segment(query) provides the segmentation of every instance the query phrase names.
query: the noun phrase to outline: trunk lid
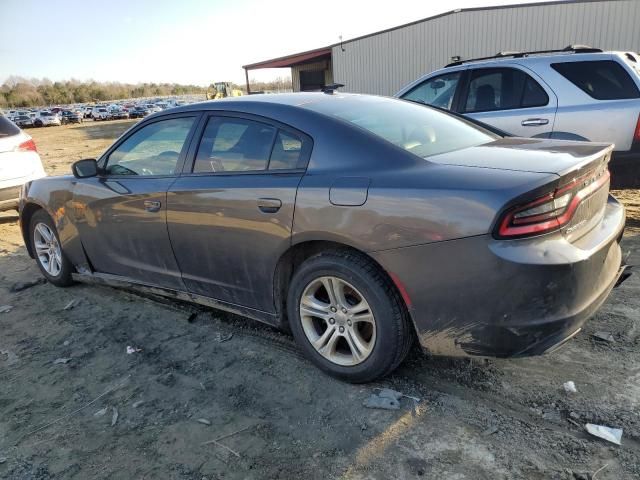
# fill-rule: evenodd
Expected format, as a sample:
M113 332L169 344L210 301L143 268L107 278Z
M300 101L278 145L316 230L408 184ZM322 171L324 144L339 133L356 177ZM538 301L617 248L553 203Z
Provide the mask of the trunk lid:
M613 148L613 144L602 144L582 142L507 137L479 146L447 153L427 158L431 162L443 164L519 172L545 173L552 175L548 184L532 189L529 193L514 199L508 206L508 210L524 208L528 205L536 205L549 202L551 200L538 201L548 197L557 198L571 196L566 208L558 210L559 229L568 241L574 242L585 235L597 225L603 217L609 193L609 175L607 169ZM539 214L541 224L547 224L549 218ZM523 221L515 219L513 224Z
M483 145L472 147L474 155L469 155L469 149L463 149L426 158L433 163L505 170L555 174L561 177L596 168L599 164L608 162L613 148L613 144L578 142L574 141L505 137Z

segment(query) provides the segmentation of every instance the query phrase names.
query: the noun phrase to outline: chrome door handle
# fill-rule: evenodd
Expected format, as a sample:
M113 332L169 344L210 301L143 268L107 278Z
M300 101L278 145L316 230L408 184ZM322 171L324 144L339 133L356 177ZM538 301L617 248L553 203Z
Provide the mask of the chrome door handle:
M532 119L527 119L522 121L521 124L523 126L539 126L546 125L550 122L549 121L548 119L540 118L530 118Z
M161 202L157 201L145 200L144 203L144 207L146 211L151 212L157 212L160 210L161 206Z
M258 208L264 213L275 213L281 208L282 204L281 200L273 198L259 198L257 204L258 202Z

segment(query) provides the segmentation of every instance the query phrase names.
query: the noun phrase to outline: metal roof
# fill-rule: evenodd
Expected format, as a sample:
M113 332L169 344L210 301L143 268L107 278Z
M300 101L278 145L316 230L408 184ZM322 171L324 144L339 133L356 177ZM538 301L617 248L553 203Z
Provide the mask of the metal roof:
M325 57L329 57L331 54L331 47L325 47L317 49L294 54L252 64L244 65L243 68L249 70L255 69L291 67L297 65L305 63Z

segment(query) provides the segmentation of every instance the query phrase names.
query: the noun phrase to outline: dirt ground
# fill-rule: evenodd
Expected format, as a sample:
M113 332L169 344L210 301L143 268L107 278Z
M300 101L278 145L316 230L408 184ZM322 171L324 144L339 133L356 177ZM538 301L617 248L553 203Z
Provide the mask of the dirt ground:
M633 276L618 289L579 335L558 351L542 357L514 360L475 361L431 358L415 350L395 374L379 383L353 387L325 376L303 358L290 337L252 321L185 304L161 302L106 287L79 285L63 290L41 282L20 291L11 291L42 278L34 262L27 256L14 213L0 215L0 305L13 305L13 310L0 314L0 478L13 479L313 479L376 479L405 478L462 479L640 479L640 275ZM49 174L67 173L72 160L96 156L133 122L123 121L31 130ZM629 223L623 246L631 264L640 265L640 190L615 192L628 207ZM400 411L370 410L361 405L372 392L385 385L420 399L403 398ZM587 422L624 429L620 447L589 435L583 427ZM592 336L597 331L611 332L614 341L599 341ZM566 394L562 383L574 380L578 393ZM127 346L141 350L127 355ZM74 299L75 307L64 309Z

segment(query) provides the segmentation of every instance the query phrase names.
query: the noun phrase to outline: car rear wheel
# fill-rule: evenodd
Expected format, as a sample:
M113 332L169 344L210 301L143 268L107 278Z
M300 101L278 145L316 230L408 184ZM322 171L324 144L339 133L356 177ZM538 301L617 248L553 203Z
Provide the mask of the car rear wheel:
M294 274L288 294L287 305L289 321L295 338L309 359L325 372L340 379L356 383L367 382L386 375L395 369L407 355L414 337L409 318L401 299L391 282L369 259L356 253L335 251L319 254L305 261Z
M33 215L30 225L30 232L31 244L38 267L49 282L57 286L63 287L71 285L73 282L72 277L73 267L71 263L63 253L57 231L49 215L44 210L40 210Z

